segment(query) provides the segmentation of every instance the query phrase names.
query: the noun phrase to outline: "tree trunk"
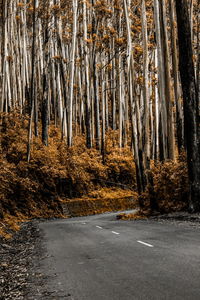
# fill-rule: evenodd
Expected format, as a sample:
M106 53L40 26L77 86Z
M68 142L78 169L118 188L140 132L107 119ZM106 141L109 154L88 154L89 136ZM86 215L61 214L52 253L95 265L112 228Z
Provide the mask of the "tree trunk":
M187 154L187 158L189 175L190 191L189 208L191 212L195 212L200 211L200 158L198 128L199 124L197 123L198 101L197 88L195 80L195 75L193 57L193 53L191 37L191 32L188 9L188 5L187 0L176 0L176 6L178 29L179 53L179 64L181 79L183 93L184 109L185 138L186 142Z
M180 91L179 75L178 68L178 57L177 46L176 35L175 16L175 11L174 0L170 0L169 3L170 24L171 37L172 57L172 74L174 82L174 93L176 109L176 127L177 141L179 154L180 154L184 146L183 121L183 114L182 107L180 101L181 94Z
M85 54L84 58L85 68L85 100L86 114L85 118L86 134L86 142L87 148L91 148L92 146L91 127L91 109L90 92L90 88L89 71L89 67L88 50L86 41L87 39L87 13L86 2L83 2L83 22L84 40L85 38L84 44L84 48Z
M43 53L44 57L43 76L43 86L42 105L41 111L42 113L42 141L45 146L48 146L48 128L49 118L48 95L49 84L48 63L48 43L49 39L48 26L48 22L45 22L44 38Z
M68 126L69 130L68 137L68 146L72 147L73 129L73 105L74 87L74 79L75 61L76 44L77 28L77 19L78 1L76 0L73 3L73 35L72 42L71 57L71 61L70 80L69 99L69 115L68 120L69 124Z
M172 97L171 86L170 65L170 57L168 41L167 23L166 10L166 5L164 0L160 6L161 24L161 37L163 53L163 68L165 79L165 99L167 115L167 150L168 154L167 158L174 160L175 158L175 152L174 133L173 120Z
M32 31L33 29L32 47L32 61L31 66L32 64L32 68L31 73L32 71L31 78L31 82L30 87L31 85L30 94L30 102L31 108L29 122L28 131L28 135L27 154L27 160L29 163L30 159L31 149L32 131L32 124L34 112L35 103L34 98L34 76L35 58L35 32L36 20L35 16L36 8L36 0L34 0L33 5L33 17L32 22L33 20L33 25Z

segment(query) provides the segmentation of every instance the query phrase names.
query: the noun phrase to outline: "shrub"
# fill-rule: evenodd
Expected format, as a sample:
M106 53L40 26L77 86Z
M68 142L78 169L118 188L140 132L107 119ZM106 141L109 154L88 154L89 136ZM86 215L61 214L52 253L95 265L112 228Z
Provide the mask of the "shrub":
M143 208L150 208L151 205L150 200L156 202L159 211L164 212L174 211L181 210L185 209L188 205L188 188L189 190L188 181L187 166L185 156L181 155L177 161L169 161L161 163L157 163L153 165L151 169L150 174L153 180L153 187L148 185L146 192L140 196L140 203Z

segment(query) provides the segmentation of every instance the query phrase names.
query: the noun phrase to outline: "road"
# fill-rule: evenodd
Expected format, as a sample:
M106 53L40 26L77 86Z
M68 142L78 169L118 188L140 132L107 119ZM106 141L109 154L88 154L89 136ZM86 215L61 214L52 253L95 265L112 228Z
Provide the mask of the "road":
M166 222L162 223L155 221L122 221L116 220L115 214L100 215L44 222L39 224L44 236L44 245L48 253L41 266L42 270L49 278L47 283L49 292L54 296L45 298L47 299L88 300L130 300L135 299L160 300L165 299L200 300L200 229L190 227L186 225L179 225Z

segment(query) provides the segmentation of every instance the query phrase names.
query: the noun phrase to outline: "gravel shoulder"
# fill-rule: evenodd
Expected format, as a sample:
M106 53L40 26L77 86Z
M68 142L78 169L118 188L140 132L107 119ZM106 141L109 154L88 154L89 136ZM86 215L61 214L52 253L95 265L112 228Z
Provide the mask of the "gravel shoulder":
M37 224L37 221L23 223L20 231L15 233L12 239L6 240L0 237L0 258L1 256L0 265L0 300L8 300L13 299L17 300L26 299L40 299L39 296L40 294L42 300L42 288L45 278L39 271L40 261L44 258L45 252L42 248L41 237Z
M182 225L187 226L196 227L200 228L200 213L192 214L191 214L187 212L172 212L174 213L160 214L156 215L149 218L151 220L155 220L161 222L166 222L173 223L177 225Z

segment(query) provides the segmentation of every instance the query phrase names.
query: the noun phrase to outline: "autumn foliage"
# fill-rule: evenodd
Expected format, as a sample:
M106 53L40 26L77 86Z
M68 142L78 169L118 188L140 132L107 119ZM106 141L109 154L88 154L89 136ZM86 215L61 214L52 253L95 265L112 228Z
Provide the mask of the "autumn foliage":
M134 163L132 158L131 151L127 148L120 150L117 147L111 148L108 141L107 150L107 154L103 163L101 152L94 149L87 149L85 145L85 140L83 136L79 136L75 138L73 147L68 148L65 141L62 141L60 131L54 125L50 126L49 139L49 146L45 147L42 143L40 138L34 137L32 144L31 160L28 164L26 157L27 147L27 131L28 121L26 117L17 113L12 113L8 114L3 114L1 120L1 156L0 161L1 165L0 174L0 217L2 218L7 214L16 215L20 212L29 217L49 217L62 216L62 209L60 199L80 197L100 188L105 187L133 190L136 188Z
M107 149L104 161L100 152L94 149L86 149L83 135L76 137L72 148L67 147L65 141L61 141L61 136L59 131L54 125L50 126L49 141L49 147L44 147L39 137L33 139L32 148L32 154L30 164L26 160L27 134L28 121L26 117L17 113L3 114L1 120L1 156L0 161L1 165L0 174L0 217L2 218L7 214L16 215L20 213L29 217L49 217L62 215L62 209L60 199L64 199L79 198L85 196L92 198L104 198L109 199L109 193L117 193L121 190L129 195L129 191L136 191L136 181L134 161L129 147L122 149L118 149L114 132L110 132L107 141L106 149ZM152 180L152 184L148 186L147 190L139 198L141 206L145 209L150 208L150 201L154 201L159 211L167 211L175 209L184 209L187 205L188 185L187 170L184 155L176 161L170 161L163 163L157 163L152 166L150 173ZM98 190L101 191L98 197Z
M151 183L147 187L146 192L142 194L139 198L139 202L142 209L145 210L151 211L152 204L159 212L164 213L174 211L183 210L188 207L188 195L189 189L188 182L187 167L185 155L182 154L176 161L167 161L163 163L160 162L154 163L149 173L151 179Z

